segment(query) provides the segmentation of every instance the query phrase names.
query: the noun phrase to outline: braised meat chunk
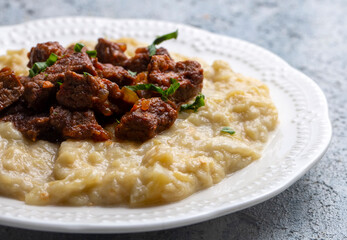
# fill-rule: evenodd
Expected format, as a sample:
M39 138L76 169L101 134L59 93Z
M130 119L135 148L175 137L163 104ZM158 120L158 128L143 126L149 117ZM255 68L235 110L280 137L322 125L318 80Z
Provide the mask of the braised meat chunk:
M49 120L49 113L36 113L36 112L26 108L25 104L21 101L19 101L7 108L5 115L1 120L4 121L8 121L12 122L17 129L26 137L33 141L40 139L54 140L54 133L50 127Z
M186 102L197 95L202 90L203 82L203 70L198 62L189 60L185 61L175 62L166 55L156 55L151 58L150 63L148 67L148 82L152 83L157 85L165 90L169 87L171 83L171 79L176 79L180 84L180 88L169 98L177 104L180 104Z
M125 44L112 42L102 38L99 38L98 41L97 46L96 44L95 49L97 52L97 57L100 62L105 63L110 63L117 66L123 66L126 60L127 60L127 56L125 54L126 46Z
M111 64L104 64L97 62L94 65L98 74L101 78L105 78L113 82L117 83L118 86L121 87L129 85L133 85L135 82L135 77L131 76L129 72L122 67L120 66L115 66Z
M150 63L151 57L149 54L148 48L147 47L143 47L141 48L137 48L135 52L135 56L134 56L126 61L125 68L126 68L134 72L140 73L139 72L147 71L148 65ZM168 52L165 48L161 47L156 50L156 55L167 55L171 60L171 58Z
M87 74L84 75L69 71L65 73L64 81L56 95L56 98L59 104L66 107L70 109L79 110L84 110L89 108L93 108L98 101L100 103L106 101L109 93L105 85L100 82L98 77L94 77Z
M58 56L62 56L65 52L65 48L61 46L58 42L46 42L44 43L40 43L35 46L37 47L32 47L30 52L28 54L29 61L27 65L30 69L36 62L42 62L46 61L49 57L52 52Z
M72 54L64 56L56 61L53 65L49 67L44 71L32 78L31 81L27 80L25 81L25 85L24 97L27 102L29 107L37 110L46 108L50 106L55 99L55 95L58 89L57 83L63 83L65 76L65 72L69 71L73 71L78 73L82 73L86 72L91 74L96 75L95 69L91 61L86 53L78 52Z
M6 67L0 70L0 111L7 107L18 100L24 92L24 88L20 81L20 77L19 79L10 68Z
M122 94L117 84L107 80L88 74L83 75L68 71L65 75L64 81L56 95L56 98L59 104L70 109L75 110L79 110L94 109L106 116L109 116L115 113L117 114L124 113L122 102ZM130 109L132 107L126 107L126 110Z
M14 123L15 127L25 136L30 139L30 140L35 141L39 139L47 139L48 133L52 133L49 122L49 117L45 116L28 116L20 114L16 115L14 115L3 120L5 120L10 121Z
M75 53L65 55L56 61L56 63L46 69L45 73L47 74L51 74L62 73L68 71L72 71L77 73L81 73L85 72L89 73L93 75L97 75L94 66L87 53L83 52L73 52Z
M115 135L120 139L132 140L137 141L144 141L149 139L153 137L157 134L169 128L175 121L178 115L176 107L173 103L169 102L165 102L159 98L152 98L148 99L141 99L137 101L133 107L130 112L126 113L121 119L120 124L118 124L115 130Z
M58 80L63 78L64 74L60 74L48 75L44 73L40 73L31 79L24 82L24 86L25 88L23 96L27 103L29 108L37 110L41 110L46 108L51 105L54 100L55 92L57 91L57 87L54 82L58 82Z
M89 110L85 111L69 111L69 110L59 106L60 107L52 107L50 111L49 123L50 123L52 127L60 133L64 139L72 138L73 139L91 139L95 141L105 141L111 138L110 137L109 133L104 130L97 122L94 115L93 111Z

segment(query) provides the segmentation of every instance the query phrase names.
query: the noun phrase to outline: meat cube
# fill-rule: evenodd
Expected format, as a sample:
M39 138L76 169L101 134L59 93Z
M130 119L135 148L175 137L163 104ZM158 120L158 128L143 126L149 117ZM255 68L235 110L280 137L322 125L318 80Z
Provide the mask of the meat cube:
M127 60L127 56L124 53L126 49L126 45L125 44L112 42L102 38L99 38L98 41L97 46L96 44L95 49L97 52L97 57L100 62L105 63L110 63L116 66L123 66L126 60Z
M77 110L90 109L94 107L97 102L101 103L106 101L109 93L107 87L100 80L100 78L89 75L84 75L78 74L70 71L65 74L64 82L55 96L59 104L68 108Z
M109 80L113 82L117 83L118 86L121 87L129 85L133 85L135 82L135 77L131 76L127 70L120 66L115 66L111 64L103 64L99 62L95 62L94 65L98 74L99 77L108 79Z
M141 73L139 72L147 71L148 65L150 63L151 57L149 56L149 52L147 47L143 47L141 48L137 48L135 52L135 56L134 56L126 61L125 68L126 68L134 72ZM171 60L171 58L168 52L165 48L161 47L156 50L156 55L167 55Z
M133 106L133 102L129 102L124 95L123 91L120 90L117 84L106 79L101 79L102 83L106 85L109 92L108 99L108 101L107 101L101 105L97 106L97 109L106 116L110 116L111 114L115 114L119 116L124 114L129 111L132 107ZM110 111L110 113L107 112Z
M121 119L120 124L117 125L115 129L115 134L117 138L127 140L140 141L142 142L154 137L157 134L169 128L175 121L178 115L175 105L171 102L165 102L159 98L155 98L145 99L144 98L137 101L133 107L130 112L126 113Z
M97 74L94 67L92 62L88 55L84 52L73 52L75 53L65 55L56 61L56 63L46 69L45 73L48 74L53 74L60 73L68 71L72 71L77 73L81 73L85 72L89 73L93 75L97 75Z
M24 92L24 88L20 81L20 78L15 75L13 71L10 68L6 67L0 70L0 111L7 107L18 100Z
M28 107L37 110L42 110L47 108L53 102L55 98L55 94L59 86L56 86L56 82L60 81L64 78L64 73L56 74L51 74L49 75L45 73L40 73L34 77L30 80L26 80L24 83L25 90L23 96L27 103Z
M59 104L73 110L80 110L93 109L97 110L106 116L109 116L115 113L117 114L124 113L123 107L120 103L122 102L122 94L117 84L110 81L89 75L83 75L74 73L70 71L65 74L64 82L57 93L56 98ZM130 108L127 106L126 110Z
M48 114L42 113L38 114L28 109L20 102L18 102L10 107L10 108L6 110L6 116L1 119L3 121L11 121L14 125L22 134L28 138L33 141L40 139L46 139L55 140L55 136L50 126L49 122L49 118Z
M180 84L180 86L173 95L168 98L173 101L177 104L181 104L189 100L197 95L202 90L203 82L203 70L198 62L189 60L185 61L175 62L166 55L156 55L151 58L150 63L148 67L148 82L157 85L165 90L169 87L171 83L170 79L172 78L177 80Z
M51 107L50 114L50 118L49 122L54 128L57 131L61 134L64 139L69 139L69 138L82 140L85 139L91 139L95 141L105 141L110 139L110 134L101 127L97 122L94 115L93 111L89 110L85 111L71 111L60 106L55 108Z
M86 72L95 75L97 74L93 65L87 54L82 52L78 53L74 53L69 55L66 55L56 61L56 63L49 67L44 71L32 78L31 81L27 80L25 81L25 85L24 98L28 104L28 107L38 110L47 108L55 99L55 95L58 89L57 83L60 82L60 83L64 81L66 71L73 71L78 73L82 73Z
M52 52L58 56L62 56L66 49L57 42L47 42L43 43L40 43L35 46L37 47L32 47L30 52L28 54L29 61L27 65L30 69L36 62L42 62L46 61L49 57Z

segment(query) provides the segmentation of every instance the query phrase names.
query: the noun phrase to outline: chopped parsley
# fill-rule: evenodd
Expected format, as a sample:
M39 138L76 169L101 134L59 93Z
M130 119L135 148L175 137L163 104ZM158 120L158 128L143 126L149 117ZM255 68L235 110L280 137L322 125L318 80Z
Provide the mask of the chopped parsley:
M175 79L172 78L170 79L171 83L170 87L166 90L165 89L165 94L167 97L173 95L180 86L180 83Z
M85 77L90 76L94 76L92 75L91 74L87 72L83 72L83 73Z
M228 133L232 135L236 133L235 132L232 128L228 127L223 127L221 131L223 133Z
M58 84L60 87L63 83L58 81L58 82L55 83Z
M171 79L171 83L170 87L166 90L161 89L163 88L158 87L153 84L141 84L130 86L125 86L129 89L133 91L144 90L148 90L157 92L162 95L161 96L162 100L167 101L169 96L175 93L175 92L179 87L180 86L179 82L175 79Z
M134 72L130 70L128 70L128 73L133 77L135 77L137 74L137 72Z
M194 110L192 111L197 112L198 108L203 107L201 106L205 106L205 97L204 95L200 93L197 97L196 95L195 101L193 103L189 104L183 104L180 109L180 111L187 110Z
M74 47L74 51L77 52L81 52L81 51L84 46L84 44L80 43L76 43Z
M56 54L52 53L51 53L48 59L44 62L38 62L34 63L33 67L29 70L29 75L30 77L34 77L35 76L41 72L45 71L47 67L51 66L52 65L58 60L58 56Z
M87 53L89 57L94 58L97 56L97 51L95 50L91 50L89 51L89 50L85 52Z
M155 39L152 44L148 46L149 56L152 56L156 54L156 45L158 45L164 41L172 39L177 39L178 35L178 28L176 31L160 36Z

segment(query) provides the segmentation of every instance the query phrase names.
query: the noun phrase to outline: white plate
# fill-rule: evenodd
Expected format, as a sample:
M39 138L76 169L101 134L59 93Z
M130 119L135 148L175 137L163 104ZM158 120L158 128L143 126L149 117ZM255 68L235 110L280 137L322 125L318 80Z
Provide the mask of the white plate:
M179 39L163 43L170 51L182 53L189 56L198 56L209 62L218 59L223 59L229 62L234 70L247 76L251 76L262 80L269 86L273 100L279 110L280 124L272 139L265 150L263 157L242 170L230 175L220 183L208 189L201 191L182 201L162 206L132 209L125 207L63 207L49 206L39 207L26 205L22 202L6 198L0 196L0 224L38 230L68 232L99 233L114 233L147 231L164 229L187 225L218 217L249 207L266 200L280 193L296 181L318 161L327 149L331 136L331 126L328 116L328 108L324 94L314 82L305 75L294 69L278 57L264 49L241 40L214 34L195 28L179 24L158 21L125 19L121 20L80 17L76 18L61 18L40 20L19 25L0 28L0 55L7 49L29 48L39 42L55 40L65 44L83 39L88 40L95 40L99 37L117 38L122 37L133 37L149 43L158 35L179 29Z

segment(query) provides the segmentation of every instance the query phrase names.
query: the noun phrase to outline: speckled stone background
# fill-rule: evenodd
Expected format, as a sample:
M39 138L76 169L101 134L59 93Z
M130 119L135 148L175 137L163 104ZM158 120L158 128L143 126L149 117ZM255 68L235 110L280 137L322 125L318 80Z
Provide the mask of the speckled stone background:
M32 231L0 226L0 240L21 239L131 239L243 239L347 239L347 129L346 125L347 109L347 0L288 0L284 1L270 0L214 0L210 1L196 0L157 1L139 0L110 1L82 0L51 1L17 0L10 1L0 0L0 25L15 24L40 18L63 16L99 16L117 18L144 18L166 20L188 24L214 32L243 39L261 46L275 53L316 81L326 94L329 103L331 119L334 133L330 147L321 161L302 178L287 190L272 199L248 209L213 220L190 226L170 230L155 232L117 235L76 235Z

